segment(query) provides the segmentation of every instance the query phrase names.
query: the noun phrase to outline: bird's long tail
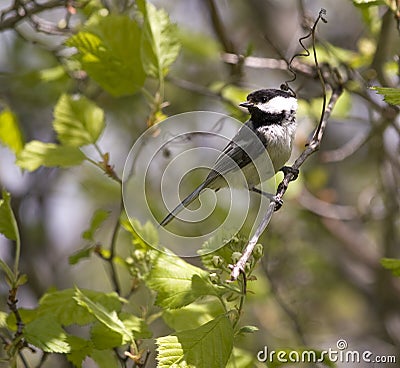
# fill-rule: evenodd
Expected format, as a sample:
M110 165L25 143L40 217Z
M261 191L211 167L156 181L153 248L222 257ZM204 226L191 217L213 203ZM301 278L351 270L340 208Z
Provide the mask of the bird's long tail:
M177 216L180 212L197 198L202 190L207 187L208 182L206 181L201 184L190 194L176 207L160 222L160 226L165 226Z

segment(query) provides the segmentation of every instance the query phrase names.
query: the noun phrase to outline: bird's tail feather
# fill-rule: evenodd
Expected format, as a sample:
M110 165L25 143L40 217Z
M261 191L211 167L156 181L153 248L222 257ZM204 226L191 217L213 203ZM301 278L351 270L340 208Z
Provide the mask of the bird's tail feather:
M207 180L200 185L190 194L177 206L160 222L160 226L165 226L177 216L180 212L197 198L202 190L208 185Z

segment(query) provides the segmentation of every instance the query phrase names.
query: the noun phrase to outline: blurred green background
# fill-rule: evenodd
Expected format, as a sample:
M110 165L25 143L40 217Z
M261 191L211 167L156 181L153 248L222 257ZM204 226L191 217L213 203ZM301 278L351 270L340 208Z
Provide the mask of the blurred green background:
M400 361L400 282L379 264L382 257L400 258L400 160L400 129L398 111L384 103L381 96L367 87L374 85L399 87L399 16L395 2L385 1L367 5L363 1L271 0L226 1L208 0L159 0L152 3L158 8L164 8L178 28L181 51L165 80L162 113L168 116L184 112L200 110L220 112L245 120L247 116L236 107L249 91L261 88L276 88L292 76L282 68L253 67L245 63L231 64L224 62L231 53L260 58L256 60L289 59L301 49L297 40L308 32L303 25L316 17L321 7L326 9L328 23L318 25L319 53L320 59L340 68L346 80L346 89L332 115L320 150L301 167L300 178L289 186L283 208L277 212L260 240L264 247L264 256L256 271L257 280L250 282L243 318L244 323L258 326L261 330L238 341L253 357L265 344L271 349L308 346L318 349L336 348L337 339L345 339L351 350L370 350L377 355L396 355ZM34 307L42 294L50 287L65 288L74 286L104 291L112 290L108 265L95 256L70 266L67 258L86 244L80 235L88 227L93 211L98 208L110 210L112 214L97 235L101 242L108 243L118 214L119 186L88 162L70 169L40 168L33 172L24 171L15 165L15 155L6 147L0 145L0 186L11 192L13 207L20 225L22 244L21 270L28 275L29 282L19 289L19 305L26 308ZM84 93L106 112L106 129L98 142L103 152L108 152L117 174L121 176L126 157L132 145L154 119L162 119L161 110L151 105L141 91L117 98L105 91L94 81L71 65L71 50L63 43L94 9L127 14L135 11L135 3L130 1L98 0L84 7L69 15L70 28L56 34L39 33L29 21L22 21L10 27L0 28L0 105L13 111L20 125L25 143L34 139L54 143L55 135L51 125L54 106L62 93ZM291 163L303 149L319 118L322 97L319 82L301 73L293 84L300 100L296 141ZM143 286L130 297L132 311L154 309L152 296ZM53 25L65 21L67 10L60 6L38 13L38 17ZM10 262L13 254L13 244L0 235L0 258ZM129 254L130 238L122 232L117 246L119 254ZM131 286L130 275L121 268L119 274L123 293L128 293ZM151 326L156 337L170 332L164 322L158 321ZM7 284L0 282L0 308L6 312ZM65 362L53 357L43 366L69 366ZM157 93L157 82L146 79L145 89ZM0 12L13 5L11 1L1 0ZM296 60L313 65L311 58Z

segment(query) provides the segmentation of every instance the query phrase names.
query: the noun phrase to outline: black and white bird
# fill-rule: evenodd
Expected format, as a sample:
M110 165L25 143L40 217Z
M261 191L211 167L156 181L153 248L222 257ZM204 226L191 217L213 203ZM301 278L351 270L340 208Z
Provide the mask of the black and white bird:
M297 100L291 92L277 89L262 89L248 94L246 102L239 105L247 109L252 117L243 125L221 153L205 180L160 222L160 226L165 226L176 217L178 213L191 203L200 195L201 191L207 188L217 191L229 183L235 187L235 182L243 183L243 174L246 181L247 188L258 193L265 194L255 187L263 181L273 176L275 172L281 169L291 156L293 142L297 125L296 120ZM269 155L273 168L265 175L260 174L258 160L267 161Z

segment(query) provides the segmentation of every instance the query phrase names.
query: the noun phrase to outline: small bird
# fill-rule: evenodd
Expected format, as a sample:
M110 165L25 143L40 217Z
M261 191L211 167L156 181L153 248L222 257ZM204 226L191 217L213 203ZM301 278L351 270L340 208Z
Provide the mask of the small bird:
M241 176L240 169L246 180L248 189L257 193L268 195L255 187L263 181L273 176L277 170L288 169L284 165L290 157L297 124L296 120L297 100L291 92L277 89L262 89L250 93L247 97L247 101L240 104L241 107L247 108L251 116L249 120L242 126L217 159L205 180L160 222L160 226L165 226L200 195L201 191L207 188L217 191L231 182L235 182L236 176L242 184ZM266 153L267 151L274 169L267 177L261 177L256 163L257 159L267 160Z

